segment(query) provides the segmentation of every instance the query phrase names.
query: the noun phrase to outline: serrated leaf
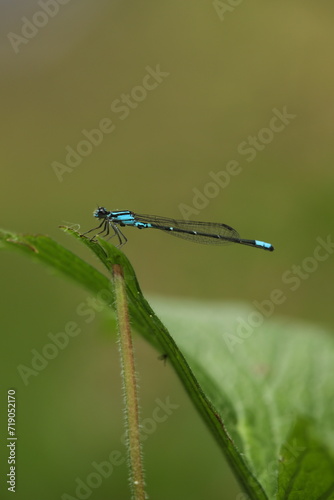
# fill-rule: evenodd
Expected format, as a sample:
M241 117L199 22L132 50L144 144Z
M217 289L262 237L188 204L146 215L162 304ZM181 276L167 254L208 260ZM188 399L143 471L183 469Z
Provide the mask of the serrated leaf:
M334 443L333 420L334 422L332 369L334 362L334 343L332 338L305 325L261 320L259 327L252 327L249 319L251 311L240 304L225 305L181 300L173 301L155 300L156 307L172 333L172 338L143 296L130 263L123 253L102 239L92 241L67 228L68 232L93 251L109 271L115 263L122 265L126 282L132 326L153 345L168 356L168 360L174 367L192 400L213 433L251 499L333 499L334 470L333 465ZM96 293L107 290L113 295L112 282L100 272L46 236L20 235L3 232L0 236L1 247L14 248L42 261Z
M332 337L305 324L269 321L264 322L257 328L250 326L252 310L237 304L226 305L164 300L155 302L155 309L169 329L203 390L219 414L234 444L247 464L249 471L260 483L269 499L334 499L334 384L332 375L334 364L334 342Z

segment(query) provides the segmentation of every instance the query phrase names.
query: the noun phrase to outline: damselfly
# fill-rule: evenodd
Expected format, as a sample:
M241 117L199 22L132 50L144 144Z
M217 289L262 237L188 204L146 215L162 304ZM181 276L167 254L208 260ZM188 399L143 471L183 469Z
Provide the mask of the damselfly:
M103 207L99 207L94 211L93 216L102 221L99 226L83 234L87 234L95 230L102 229L98 234L104 234L104 236L109 236L111 227L114 233L110 237L118 236L119 246L121 246L127 242L127 239L120 229L120 227L131 226L141 229L151 228L160 230L181 238L189 240L196 243L226 245L232 243L237 243L263 249L273 252L274 248L271 244L258 240L250 240L241 238L236 230L226 224L178 220L152 215L141 215L127 210L119 211L108 211Z

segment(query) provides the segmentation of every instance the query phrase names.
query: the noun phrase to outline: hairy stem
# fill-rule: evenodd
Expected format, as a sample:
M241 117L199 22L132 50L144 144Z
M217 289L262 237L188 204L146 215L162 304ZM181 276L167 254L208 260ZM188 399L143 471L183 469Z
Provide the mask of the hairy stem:
M124 392L125 404L127 444L130 469L130 480L132 492L134 500L145 500L147 497L145 493L145 486L142 459L139 426L139 409L135 368L133 346L130 325L125 283L122 269L120 265L114 263L113 268L113 277L115 288L116 312L117 312L119 341L121 364Z

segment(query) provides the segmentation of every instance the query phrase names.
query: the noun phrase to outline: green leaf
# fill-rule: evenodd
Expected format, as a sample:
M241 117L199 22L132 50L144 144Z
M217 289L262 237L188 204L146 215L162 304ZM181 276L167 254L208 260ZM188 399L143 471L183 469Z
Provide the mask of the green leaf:
M168 332L143 296L131 265L123 253L104 240L92 241L69 229L64 229L92 250L108 270L116 263L122 266L126 282L132 326L153 345L168 356L168 360L174 367L193 402L213 433L250 498L255 499L334 499L334 434L333 427L334 415L332 369L334 365L334 342L329 336L305 325L270 321L260 317L259 326L253 327L253 311L240 304L225 305L181 300L154 300L156 308L173 337ZM111 306L113 299L112 282L100 272L46 236L20 235L2 232L0 236L0 247L19 250L45 263L89 289L93 294L101 294Z
M238 452L247 465L248 473L253 475L261 485L267 498L299 500L312 499L334 499L334 383L332 375L334 364L334 339L322 331L304 324L267 321L253 328L254 310L235 304L228 305L170 301L155 301L155 309L171 332L201 387L221 418ZM254 498L260 498L255 486Z
M311 420L301 419L296 424L289 436L286 444L282 446L278 478L279 488L279 493L278 498L288 498L292 500L301 500L305 498L314 498L329 499L334 497L334 488L333 477L334 463L333 456L330 456L327 446L322 440L317 429L317 424Z
M110 288L109 280L93 267L88 264L74 254L57 243L47 236L41 235L21 235L0 230L0 249L18 250L25 253L29 256L42 262L48 265L55 270L60 272L84 286L94 293L98 293L103 288Z

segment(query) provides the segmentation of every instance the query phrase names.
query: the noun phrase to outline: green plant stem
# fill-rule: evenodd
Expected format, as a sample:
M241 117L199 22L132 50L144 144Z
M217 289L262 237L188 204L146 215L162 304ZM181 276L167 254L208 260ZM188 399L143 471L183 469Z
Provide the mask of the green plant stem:
M116 311L118 320L119 340L121 363L121 368L123 380L125 402L126 424L127 443L130 469L130 482L134 500L145 500L146 498L141 448L139 426L139 409L135 368L133 347L129 317L126 289L122 267L117 264L112 265L115 290Z

